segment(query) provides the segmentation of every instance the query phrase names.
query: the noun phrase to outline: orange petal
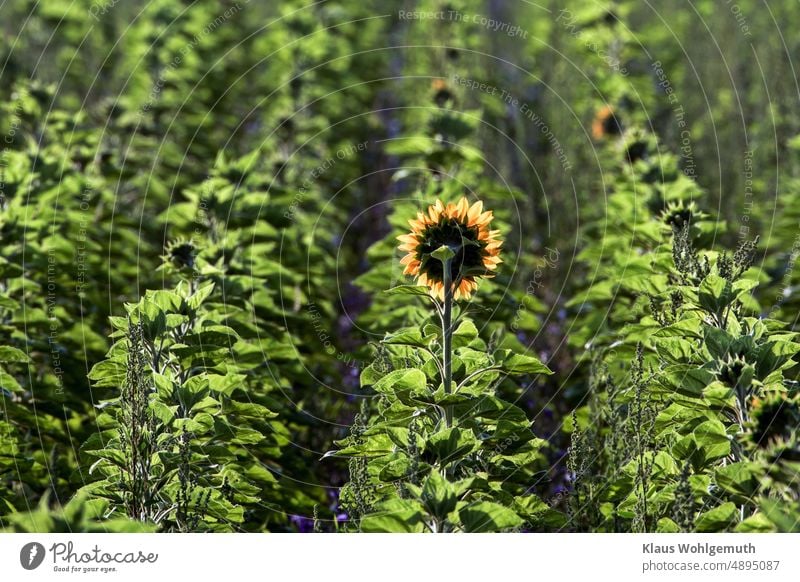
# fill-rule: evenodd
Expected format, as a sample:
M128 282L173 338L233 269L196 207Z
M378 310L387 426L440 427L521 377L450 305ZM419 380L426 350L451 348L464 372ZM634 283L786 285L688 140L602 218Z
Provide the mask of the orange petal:
M428 211L430 218L430 223L438 223L440 219L441 215L445 209L441 201L442 200L437 200L435 204L429 207Z
M477 201L470 207L467 214L468 222L467 221L468 226L472 226L476 225L477 221L482 213L483 205L483 201Z
M493 219L493 211L490 210L483 213L475 220L475 224L479 226L487 226Z
M441 282L431 281L428 285L430 289L429 294L433 297L442 300L444 299L444 286Z
M462 221L462 222L466 220L469 209L469 205L468 201L466 197L462 197L456 205L457 215L458 220Z
M420 265L419 262L412 262L406 266L403 272L404 275L410 275L414 276L418 274Z
M469 299L473 290L477 288L477 284L473 281L469 279L464 279L459 285L454 294L455 299Z

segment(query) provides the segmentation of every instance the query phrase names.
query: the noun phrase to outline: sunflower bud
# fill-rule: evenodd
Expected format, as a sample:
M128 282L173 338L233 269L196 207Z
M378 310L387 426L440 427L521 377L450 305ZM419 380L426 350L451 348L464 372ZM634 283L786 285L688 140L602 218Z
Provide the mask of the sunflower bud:
M719 381L728 386L735 388L741 384L749 385L753 377L754 371L753 367L741 356L730 356L719 363L716 374Z
M179 239L170 243L166 249L165 259L169 260L176 268L193 270L195 267L195 261L197 253L197 249L193 242Z
M692 224L697 216L698 212L697 206L692 202L688 204L684 204L680 202L673 202L668 205L666 209L662 212L661 218L663 222L674 230L679 230L688 225Z

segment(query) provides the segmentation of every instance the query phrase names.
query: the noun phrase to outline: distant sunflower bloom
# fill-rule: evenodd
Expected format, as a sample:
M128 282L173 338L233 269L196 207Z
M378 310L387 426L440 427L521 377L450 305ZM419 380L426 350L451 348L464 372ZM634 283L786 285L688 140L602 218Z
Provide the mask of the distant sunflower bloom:
M442 246L448 246L455 254L450 262L450 277L453 287L453 298L458 299L468 299L478 286L478 280L482 277L492 277L497 267L502 261L499 255L502 242L498 237L500 231L488 229L493 217L492 211L483 211L483 203L479 201L470 206L464 196L459 202L445 205L439 200L428 208L427 213L419 212L416 218L409 221L411 232L396 238L402 243L398 248L407 253L400 262L405 265L404 274L416 277L418 285L429 287L432 296L444 301L445 291L443 262L430 255Z
M432 80L431 86L434 92L433 100L439 107L443 107L453 98L453 94L450 90L446 81L439 78L437 78Z
M613 108L609 105L605 105L598 110L592 124L592 136L595 140L599 140L609 135L618 135L622 133L622 128Z

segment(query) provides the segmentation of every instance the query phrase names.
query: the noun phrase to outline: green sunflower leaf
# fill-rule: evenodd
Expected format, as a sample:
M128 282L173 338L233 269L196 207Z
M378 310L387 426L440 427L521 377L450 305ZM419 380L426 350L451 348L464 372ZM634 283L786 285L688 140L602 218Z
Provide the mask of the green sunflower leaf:
M391 295L412 295L429 296L429 291L428 287L411 285L400 285L384 291L383 292L384 294Z

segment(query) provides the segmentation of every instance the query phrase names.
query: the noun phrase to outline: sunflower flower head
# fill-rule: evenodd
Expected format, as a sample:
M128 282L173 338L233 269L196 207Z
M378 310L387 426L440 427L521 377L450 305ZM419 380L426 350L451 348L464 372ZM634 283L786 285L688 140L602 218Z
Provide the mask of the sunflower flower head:
M613 108L609 105L605 105L597 111L592 123L592 136L595 140L599 140L611 135L620 135L623 131L618 117Z
M180 238L169 243L166 248L166 253L162 258L170 263L178 269L185 269L194 270L195 266L195 262L198 250L193 242Z
M498 237L499 231L489 229L493 218L493 211L484 211L482 202L478 201L471 205L464 196L457 203L444 204L439 200L428 208L427 212L419 212L416 218L409 221L411 232L397 237L401 244L398 249L407 253L400 262L405 266L404 274L414 276L420 285L429 287L432 296L444 301L445 291L445 262L435 257L434 253L442 247L447 247L453 252L449 264L454 299L468 299L475 290L481 277L492 277L497 267L502 261L499 255L502 242Z
M433 100L438 107L443 107L454 98L453 94L450 90L446 81L438 78L432 81L431 85L434 92Z
M756 446L764 448L777 443L791 441L796 434L798 424L800 424L800 406L796 399L779 396L768 396L762 399L752 401L753 408L751 412L751 438Z

